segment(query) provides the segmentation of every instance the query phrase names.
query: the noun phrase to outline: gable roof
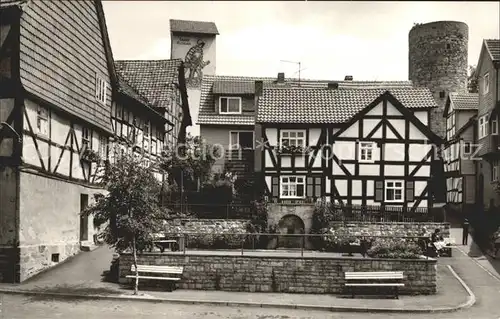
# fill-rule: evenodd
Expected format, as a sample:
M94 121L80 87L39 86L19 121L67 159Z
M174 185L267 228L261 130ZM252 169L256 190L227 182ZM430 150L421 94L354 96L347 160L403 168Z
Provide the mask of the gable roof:
M348 120L346 122L343 128L335 133L333 136L333 138L337 137L347 130L350 126L356 122L366 114L372 109L380 103L385 100L389 101L393 106L411 122L425 135L433 142L440 145L443 141L439 136L434 133L415 116L402 102L395 97L396 96L387 90L378 96L366 106L361 109Z
M448 95L443 115L446 117L449 111L450 106L453 105L453 109L458 110L478 110L479 100L479 93L459 92L453 92Z
M300 82L296 79L292 78L285 79L285 83L277 85L275 77L253 77L231 76L218 76L204 75L201 87L200 103L197 124L208 125L255 125L255 114L242 114L234 115L224 114L220 115L215 112L215 105L214 94L231 94L238 95L249 94L253 95L255 81L264 81L264 87L270 87L304 89L326 89L329 82L335 82L339 84L339 88L412 88L412 81L341 81L321 80L301 79Z
M118 75L118 92L134 100L139 104L143 106L145 111L151 115L159 121L165 123L167 123L172 126L173 124L161 114L156 111L149 102L146 98L139 93L131 86L128 83L122 76Z
M12 7L14 6L21 7L27 3L29 1L27 0L4 0L0 1L0 9L2 9Z
M378 88L361 89L351 88L326 89L275 88L264 88L263 93L259 100L256 122L263 123L326 124L337 124L344 123L386 91L386 89ZM412 87L410 88L392 88L388 91L408 109L418 109L435 108L437 105L429 89Z
M173 33L179 32L180 33L196 33L201 34L218 35L219 33L216 26L214 22L196 21L186 20L182 20L170 19L170 31Z
M125 60L115 61L116 68L119 75L154 107L164 107L164 105L171 102L173 94L177 90L179 71L182 61L181 59L172 59L168 60Z
M498 39L485 39L484 42L486 48L489 54L492 61L499 61L500 59L500 40Z

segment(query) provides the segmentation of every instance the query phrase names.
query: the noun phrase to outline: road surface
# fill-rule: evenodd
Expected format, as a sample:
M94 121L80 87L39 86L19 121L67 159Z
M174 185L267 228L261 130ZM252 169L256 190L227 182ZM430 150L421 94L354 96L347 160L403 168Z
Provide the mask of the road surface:
M209 319L381 319L410 318L418 319L422 318L443 319L498 319L500 313L497 315L484 313L478 316L478 312L461 311L452 313L432 314L379 314L357 313L333 313L318 311L311 311L280 309L199 305L191 305L160 303L147 303L139 301L135 301L81 300L62 299L56 300L40 296L34 297L18 295L1 295L2 301L0 319L34 319L57 318L88 319L94 318L125 319L129 318L200 319L204 318Z

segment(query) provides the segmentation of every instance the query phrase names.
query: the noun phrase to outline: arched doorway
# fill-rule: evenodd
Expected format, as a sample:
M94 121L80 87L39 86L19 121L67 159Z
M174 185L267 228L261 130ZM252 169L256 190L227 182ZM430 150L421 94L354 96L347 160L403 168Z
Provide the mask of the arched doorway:
M301 218L295 215L286 215L282 217L278 224L278 232L283 235L278 237L278 247L293 248L301 248L303 236L286 236L288 235L301 234L305 233L304 229L305 229L304 223Z

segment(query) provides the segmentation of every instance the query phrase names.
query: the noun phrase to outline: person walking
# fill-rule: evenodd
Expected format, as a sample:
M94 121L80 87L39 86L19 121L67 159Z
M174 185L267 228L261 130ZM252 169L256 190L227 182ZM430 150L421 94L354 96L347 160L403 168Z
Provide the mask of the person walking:
M469 231L469 223L468 219L465 219L462 226L463 230L463 234L462 245L467 245L468 241Z

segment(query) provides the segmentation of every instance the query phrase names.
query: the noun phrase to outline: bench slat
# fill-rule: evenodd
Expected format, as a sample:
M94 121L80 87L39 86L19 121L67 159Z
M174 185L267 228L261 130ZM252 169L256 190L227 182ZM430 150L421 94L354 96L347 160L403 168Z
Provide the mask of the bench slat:
M404 283L346 283L345 286L396 286L400 287L404 286Z
M142 279L147 279L164 280L175 281L179 281L181 278L162 277L146 276L140 276L137 278ZM126 278L136 278L135 276L131 275L127 275Z
M183 267L165 266L142 265L141 265L137 266L139 272L161 273L183 274ZM131 264L131 271L135 271L135 266Z

